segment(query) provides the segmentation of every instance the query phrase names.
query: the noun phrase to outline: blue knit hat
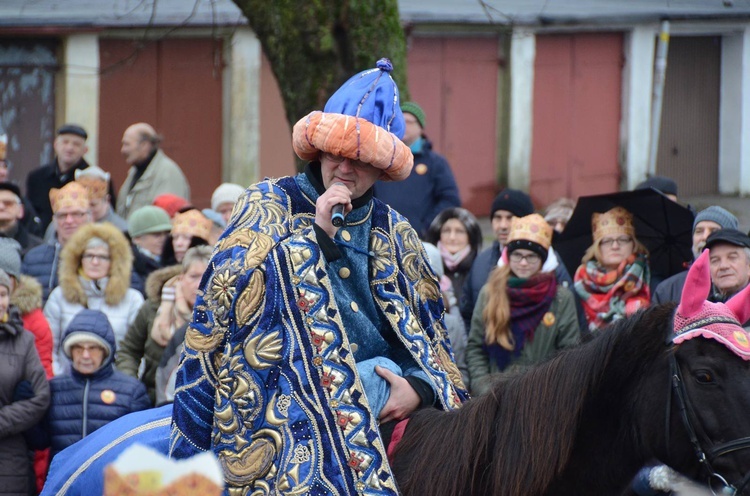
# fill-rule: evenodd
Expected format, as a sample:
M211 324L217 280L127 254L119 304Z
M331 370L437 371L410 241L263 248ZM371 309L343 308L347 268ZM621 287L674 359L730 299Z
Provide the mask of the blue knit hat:
M293 132L293 147L297 155L304 160L316 160L322 152L364 162L382 170L381 179L400 180L409 176L413 163L413 156L409 148L401 141L405 128L405 124L399 102L399 91L390 73L394 68L388 59L379 59L376 68L364 71L352 77L339 88L330 98L322 111L313 111L295 124Z
M739 224L738 219L731 213L725 209L719 206L709 206L697 214L694 220L693 227L693 232L700 221L712 221L719 225L724 229L739 229Z

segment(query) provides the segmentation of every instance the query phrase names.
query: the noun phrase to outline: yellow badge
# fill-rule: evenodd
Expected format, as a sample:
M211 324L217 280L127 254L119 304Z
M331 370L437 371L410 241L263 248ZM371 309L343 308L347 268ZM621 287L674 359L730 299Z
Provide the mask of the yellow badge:
M750 343L748 342L748 338L747 334L743 331L735 331L734 334L734 338L736 342L740 347L745 348L745 349L750 348Z
M555 322L555 317L553 313L551 312L546 312L544 316L543 317L543 321L544 325L548 327L552 326Z
M428 170L428 166L423 163L419 163L415 168L416 173L420 175L422 175L426 174Z
M110 404L114 403L116 399L116 395L114 391L110 390L103 390L100 396L102 401L106 404Z

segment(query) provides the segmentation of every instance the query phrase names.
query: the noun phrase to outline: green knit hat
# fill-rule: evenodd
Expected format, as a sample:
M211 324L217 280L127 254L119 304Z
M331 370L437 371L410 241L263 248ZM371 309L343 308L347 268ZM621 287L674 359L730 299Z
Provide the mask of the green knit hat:
M159 207L148 205L150 206L144 206L134 211L129 217L127 221L129 235L133 238L146 234L170 231L172 227L169 216L166 211Z
M425 114L423 110L417 103L413 102L404 102L401 106L402 113L409 113L415 116L421 127L424 128L425 126Z

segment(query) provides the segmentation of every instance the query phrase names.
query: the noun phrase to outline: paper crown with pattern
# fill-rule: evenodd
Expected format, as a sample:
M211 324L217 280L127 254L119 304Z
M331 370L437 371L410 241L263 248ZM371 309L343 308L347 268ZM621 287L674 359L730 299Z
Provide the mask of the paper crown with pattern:
M337 90L327 102L323 111L313 111L295 124L293 131L293 149L302 160L316 160L321 151L364 162L382 170L380 179L397 181L409 177L413 164L413 156L409 147L401 141L405 127L403 115L399 105L399 91L390 73L394 69L389 59L379 59L376 68L364 71L352 77Z
M698 337L716 340L744 360L750 360L750 335L741 325L750 319L750 284L725 303L714 303L706 300L711 290L711 281L709 263L709 250L705 250L690 268L683 289L680 302L675 313L673 322L674 334L672 341L676 344Z
M633 224L633 215L623 207L617 206L604 213L594 213L592 216L592 225L593 241L597 242L606 236L627 235L633 237L635 236L635 230Z
M0 134L0 160L6 160L7 152L7 135L5 134Z
M199 210L192 209L185 212L175 214L172 223L171 233L173 236L179 234L189 234L187 235L198 237L207 241L208 240L212 224L212 221L202 214Z
M89 201L89 192L83 185L73 180L59 189L55 188L51 188L49 194L50 202L53 214L64 208L76 208L84 210L88 210L90 206Z
M550 247L552 239L553 229L545 220L541 215L535 213L522 217L512 217L510 230L506 244L520 240L533 242L538 244L546 250Z
M101 199L107 196L110 178L110 174L98 167L94 166L91 166L85 169L79 169L75 171L75 181L84 186L88 191L91 199Z

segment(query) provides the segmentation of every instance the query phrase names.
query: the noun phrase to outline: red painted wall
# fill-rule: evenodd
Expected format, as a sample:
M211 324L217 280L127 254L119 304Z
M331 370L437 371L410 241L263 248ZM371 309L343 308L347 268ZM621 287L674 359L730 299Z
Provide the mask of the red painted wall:
M463 206L477 215L488 216L491 203L496 193L498 68L499 60L498 40L494 37L462 37L458 38L439 37L412 37L409 44L408 57L408 81L411 98L422 107L426 115L425 135L433 142L434 150L445 156L450 164L459 187Z
M538 35L536 41L535 77L533 99L533 134L530 193L535 204L540 209L561 196L575 197L619 191L620 171L618 159L623 53L623 41L621 33L593 33L595 34Z
M222 132L222 73L221 58L222 42L210 39L191 39L179 38L149 43L139 49L133 40L100 39L100 59L102 72L100 92L99 141L99 166L111 173L114 186L119 190L129 169L119 152L123 132L130 125L137 122L148 122L164 137L161 149L180 165L190 184L193 204L201 208L209 207L211 193L221 182Z

